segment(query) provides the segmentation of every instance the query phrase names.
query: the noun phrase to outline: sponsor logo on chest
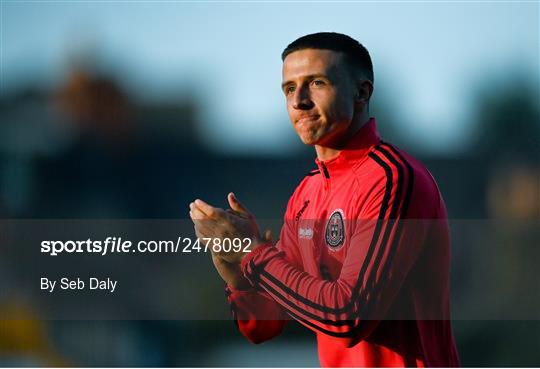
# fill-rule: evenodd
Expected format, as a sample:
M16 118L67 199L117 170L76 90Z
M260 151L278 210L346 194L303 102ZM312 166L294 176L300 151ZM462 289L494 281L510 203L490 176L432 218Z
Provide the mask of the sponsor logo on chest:
M313 233L314 233L312 228L299 228L299 232L298 235L300 239L312 239L313 237Z

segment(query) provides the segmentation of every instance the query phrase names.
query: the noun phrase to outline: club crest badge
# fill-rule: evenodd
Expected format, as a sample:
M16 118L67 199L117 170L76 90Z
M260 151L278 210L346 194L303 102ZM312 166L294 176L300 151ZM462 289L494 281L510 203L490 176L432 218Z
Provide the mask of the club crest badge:
M332 214L329 219L326 225L325 238L326 242L330 249L335 251L343 245L345 237L344 217L342 209L336 209Z

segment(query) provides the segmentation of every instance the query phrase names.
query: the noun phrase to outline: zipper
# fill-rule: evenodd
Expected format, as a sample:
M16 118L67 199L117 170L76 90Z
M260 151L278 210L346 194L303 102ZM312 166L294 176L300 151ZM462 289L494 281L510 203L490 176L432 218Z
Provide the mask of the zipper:
M330 189L330 177L329 172L325 164L321 161L319 161L319 166L320 171L324 177L324 187L327 193L327 195ZM326 200L326 196L325 197Z
M318 222L321 229L317 230L321 233L319 240L320 240L318 244L313 243L313 250L317 265L319 266L319 273L321 273L320 268L322 264L323 255L323 251L325 248L325 239L326 227L327 219L317 219L321 222ZM324 186L324 194L322 202L322 206L326 209L327 213L329 211L328 206L328 199L330 195L331 184L329 172L325 164L321 161L319 161L319 167L320 171L323 176ZM323 214L319 214L319 216ZM328 217L328 213L326 216Z
M327 168L323 162L320 162L321 166L323 170L323 173L326 179L329 179L330 178L329 173Z

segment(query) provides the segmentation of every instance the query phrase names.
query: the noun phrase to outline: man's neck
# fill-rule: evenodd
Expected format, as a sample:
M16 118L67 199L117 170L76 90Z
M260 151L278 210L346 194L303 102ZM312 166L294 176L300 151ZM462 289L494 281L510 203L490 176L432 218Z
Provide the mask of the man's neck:
M317 158L321 161L327 161L335 158L340 155L341 149L338 149L316 145L315 148L317 156Z
M320 161L327 161L336 158L347 144L352 137L369 121L369 117L362 115L361 119L355 120L362 123L355 123L351 124L350 128L337 144L325 146L321 145L315 145L317 157Z

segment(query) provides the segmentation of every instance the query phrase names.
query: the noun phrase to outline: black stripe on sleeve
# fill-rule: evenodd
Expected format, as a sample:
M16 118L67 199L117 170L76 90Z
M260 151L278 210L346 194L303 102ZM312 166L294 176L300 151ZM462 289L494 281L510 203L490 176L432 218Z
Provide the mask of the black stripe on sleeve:
M351 337L354 333L355 332L354 330L350 330L343 332L338 332L330 331L321 327L318 326L308 321L289 311L287 311L287 315L288 314L295 319L310 327L323 333L330 336L340 338L347 338Z
M392 168L377 155L373 152L367 154L380 165L385 171L387 179L385 192L381 206L385 206L384 212L386 213L390 202L393 185L393 177ZM362 266L362 270L353 291L354 300L356 300L364 280L365 274L370 263L366 262ZM379 217L377 224L380 233L380 229L386 223L391 222L391 216L395 209L391 209L389 220L384 220L384 217ZM377 240L371 243L366 260L370 261L376 248ZM388 223L386 226L380 248L383 249L388 238L388 230L390 227ZM398 202L396 197L400 194L396 190L396 194L394 204L394 208ZM399 178L398 180L398 186L399 184Z
M404 221L405 221L412 192L414 185L414 173L412 168L408 162L402 157L396 149L389 145L385 144L386 148L387 147L404 162L407 168L408 173L408 181L405 196L401 210L400 216L400 220L398 221L396 233L391 246L388 257L384 266L383 267L383 275L388 275L390 269L392 264L393 259L396 253L399 242ZM375 290L378 291L381 287L380 283Z
M259 279L259 284L271 295L273 295L278 298L283 302L283 305L287 305L291 309L295 310L296 312L305 316L306 317L314 319L326 325L335 326L337 327L342 326L353 326L355 323L347 320L337 320L321 319L321 317L309 312L302 308L295 305L288 299L279 292L274 289L270 284L263 279ZM268 275L263 271L261 275L265 277Z
M382 268L386 273L388 270L387 265L389 265L389 259L393 257L399 236L396 231L394 237L390 243L387 241L389 240L393 230L401 225L401 219L397 217L400 206L402 204L403 194L404 169L402 164L397 161L389 152L379 145L375 150L381 153L396 167L398 174L396 192L393 204L380 247L374 262L374 265L371 271L360 299L361 302L366 298L366 294L371 291L379 290L375 288L375 280L377 275L377 271L381 268L381 261L386 250L389 248L388 258ZM366 312L367 305L361 306L360 307L362 315ZM382 276L387 275L383 272Z
M408 161L404 159L404 158L393 146L386 143L382 143L387 147L399 157L401 161L405 164L408 170L408 174L409 176L408 180L407 191L404 202L402 215L403 217L407 216L407 212L412 192L414 185L414 173L413 169Z

